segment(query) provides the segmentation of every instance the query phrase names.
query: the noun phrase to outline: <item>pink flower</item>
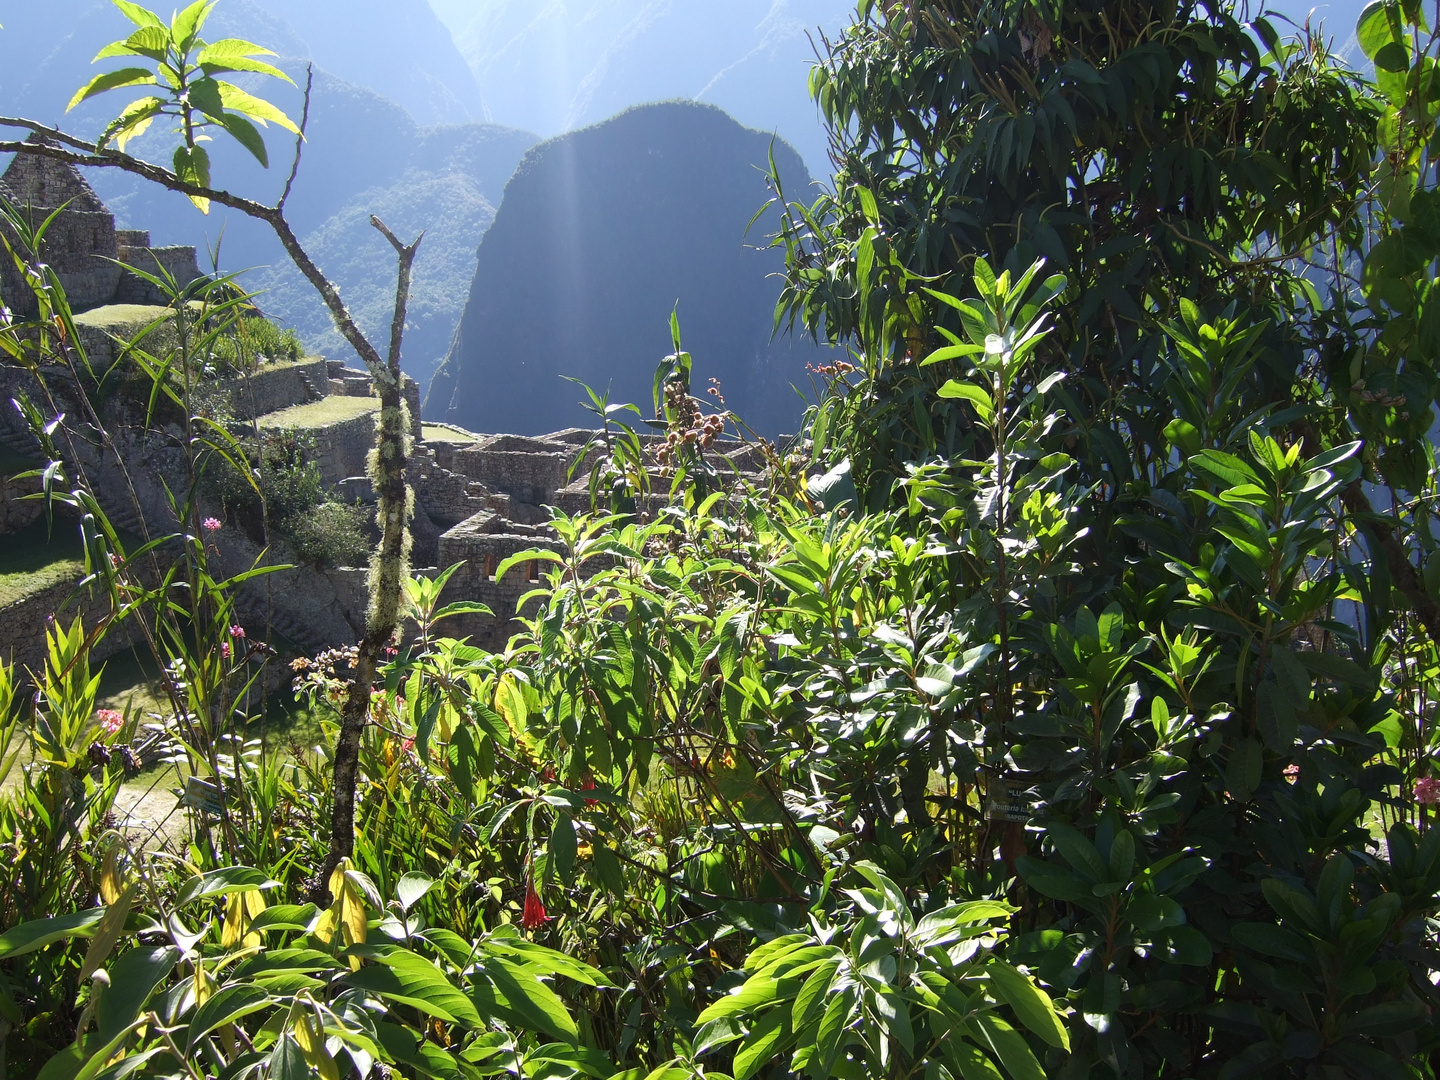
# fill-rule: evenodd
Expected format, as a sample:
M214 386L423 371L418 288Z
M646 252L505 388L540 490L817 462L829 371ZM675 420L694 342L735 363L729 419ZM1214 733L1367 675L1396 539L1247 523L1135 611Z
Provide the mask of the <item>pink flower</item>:
M221 647L221 654L224 659L230 659L232 654L232 649L229 642L222 642Z
M1286 766L1282 773L1289 783L1295 783L1298 779L1300 775L1300 765L1292 763Z
M416 739L412 738L407 738L402 741L401 748L403 753L409 755L413 754Z
M1422 805L1433 805L1440 804L1440 780L1432 777L1424 777L1416 781L1414 789L1414 795L1416 802Z
M100 709L96 714L102 728L111 735L117 734L124 725L124 717L121 712L111 709Z
M222 522L213 517L207 517L202 523L202 528L208 532L214 532L219 531L222 527Z
M246 633L243 627L239 625L232 625L229 630L230 636L236 639L242 639L246 637Z

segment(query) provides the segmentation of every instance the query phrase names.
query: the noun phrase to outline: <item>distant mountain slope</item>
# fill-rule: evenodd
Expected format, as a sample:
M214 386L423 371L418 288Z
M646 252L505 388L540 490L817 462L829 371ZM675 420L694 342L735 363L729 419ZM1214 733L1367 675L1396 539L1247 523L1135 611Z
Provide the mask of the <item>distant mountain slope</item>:
M551 135L595 122L637 103L682 97L717 104L746 125L778 133L798 149L815 175L828 175L826 146L806 84L815 53L807 33L837 34L854 16L856 0L726 0L722 3L701 3L696 0L431 0L475 72L489 118Z
M401 231L430 233L419 257L405 361L422 384L445 354L475 270L475 250L517 162L536 139L527 133L480 123L421 126L405 109L371 89L338 78L317 69L307 146L288 210L292 223L323 269L340 284L364 330L387 337L395 269L393 253L367 222L374 212ZM260 268L243 280L249 288L268 290L261 304L296 327L310 346L353 361L312 288L294 270L270 230L220 207L204 218L185 199L117 171L91 170L88 178L124 227L149 229L156 244L194 244L202 250L221 242L222 269ZM89 62L101 45L121 35L128 24L110 4L59 0L60 8L76 8L67 33L55 41L44 19L0 13L0 101L18 100L13 111L43 119L61 120L65 101L94 71ZM246 36L285 54L280 63L302 87L310 48L290 24L249 0L225 0L212 15L211 36ZM273 168L264 171L248 154L223 138L212 145L217 181L235 192L273 202L283 186L294 144L293 138L273 125L267 133ZM63 117L64 127L90 135L98 131L125 99L98 99ZM249 83L299 120L302 104L301 89L272 81ZM174 137L159 129L133 144L140 156L163 161ZM10 63L13 49L36 60Z
M282 55L311 61L342 79L367 88L402 106L421 124L465 122L484 118L474 74L426 0L221 0L210 17L208 39L237 35L265 45ZM9 106L41 119L58 120L79 76L99 47L125 35L131 24L106 0L51 0L31 4L3 0L0 11L0 96ZM141 1L168 19L173 5ZM60 52L71 54L62 68L47 62Z
M649 416L654 367L671 349L667 322L677 303L686 349L695 355L693 386L697 394L718 377L729 406L760 432L794 431L803 407L789 384L806 384L804 364L819 355L815 345L788 337L770 338L782 253L747 246L746 224L769 197L762 172L773 142L770 135L745 128L717 108L682 101L634 108L604 123L540 144L528 153L509 184L493 225L481 245L475 283L449 355L431 384L425 415L478 430L534 434L588 421L576 403L583 392L559 377L572 375L603 391L609 384L613 401L639 403ZM789 145L774 143L776 163L797 192L808 180L802 160ZM763 246L771 224L763 218L750 233L748 244Z

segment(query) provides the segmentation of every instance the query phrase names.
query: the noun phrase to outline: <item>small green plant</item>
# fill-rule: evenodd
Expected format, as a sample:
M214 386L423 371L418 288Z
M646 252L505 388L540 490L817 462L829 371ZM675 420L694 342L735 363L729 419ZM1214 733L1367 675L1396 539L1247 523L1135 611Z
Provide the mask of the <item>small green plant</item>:
M366 566L373 546L367 532L372 515L363 506L326 499L302 513L295 513L280 519L279 526L281 532L302 560L323 566L340 567Z
M101 148L113 140L123 153L128 141L144 133L157 117L173 117L182 142L173 155L174 174L182 180L207 189L210 185L210 157L202 142L209 140L208 129L225 130L267 169L270 162L263 138L256 126L273 122L299 135L299 129L279 108L216 76L231 73L255 73L291 81L282 71L256 57L274 55L270 50L236 38L207 43L199 36L217 0L197 0L166 23L156 14L128 0L112 0L116 6L137 28L132 34L103 48L95 60L131 56L151 61L156 67L126 67L98 75L74 95L68 108L108 91L153 86L164 92L134 100L108 125L97 144ZM191 195L191 200L202 212L209 213L209 199Z
M292 328L281 329L264 316L247 316L237 319L231 331L216 340L210 354L211 370L214 375L222 377L253 373L261 364L300 360L304 355L304 348L297 334Z

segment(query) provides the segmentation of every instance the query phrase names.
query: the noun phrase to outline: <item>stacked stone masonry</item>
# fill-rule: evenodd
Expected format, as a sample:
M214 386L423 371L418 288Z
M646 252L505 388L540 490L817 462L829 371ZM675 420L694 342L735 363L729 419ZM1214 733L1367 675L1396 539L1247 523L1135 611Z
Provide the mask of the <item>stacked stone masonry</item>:
M156 286L122 268L122 262L156 276L166 271L182 286L201 276L194 247L151 248L146 231L116 229L114 218L82 176L69 165L40 155L18 154L0 180L0 195L24 214L33 228L60 210L48 229L39 256L57 271L72 308L78 312L113 304L152 304L164 302ZM17 314L25 318L36 313L34 298L9 259L0 260L0 294Z

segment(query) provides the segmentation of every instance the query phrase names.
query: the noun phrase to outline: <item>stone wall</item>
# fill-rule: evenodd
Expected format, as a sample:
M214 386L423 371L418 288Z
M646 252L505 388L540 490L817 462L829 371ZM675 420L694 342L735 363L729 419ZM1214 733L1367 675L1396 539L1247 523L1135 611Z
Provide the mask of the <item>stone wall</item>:
M555 493L567 483L567 469L575 452L556 449L555 445L544 440L503 434L454 451L454 469L494 490L509 494L518 502L539 506L551 502Z
M327 485L335 485L345 478L365 473L368 455L374 443L375 419L372 412L311 431L315 444L315 458Z
M144 234L146 242L143 246L120 246L118 257L120 261L141 271L163 278L165 270L181 287L200 277L196 248L188 246L154 248L148 247L148 234ZM105 302L120 304L165 304L169 300L157 286L127 270L121 270L111 300Z
M240 419L249 420L302 403L313 401L322 396L327 382L326 361L318 356L294 363L287 362L263 365L253 375L228 381L225 386L230 398L232 415Z
M451 528L482 512L489 511L508 518L511 511L510 495L492 492L482 483L439 464L438 447L418 447L407 461L407 480L416 494L417 509L423 511L436 525ZM445 456L453 462L453 454Z
M18 481L11 477L4 477L0 484L0 537L20 531L37 521L43 515L44 507L40 500L23 498L39 491L40 487L38 480Z
M34 593L15 603L0 608L0 656L6 663L36 671L40 671L47 657L46 633L52 616L66 626L79 613L83 613L86 627L93 628L95 621L91 611L102 605L92 603L82 594L75 594L77 580L62 582ZM94 666L135 644L132 635L116 630L106 634L91 651L91 662Z
M111 306L77 315L75 321L79 337L92 367L99 369L108 368L124 349L118 342L128 342L157 320L165 316L169 309L155 305L127 305L119 307ZM167 322L158 326L147 335L141 346L151 355L160 356L179 345L173 327Z

